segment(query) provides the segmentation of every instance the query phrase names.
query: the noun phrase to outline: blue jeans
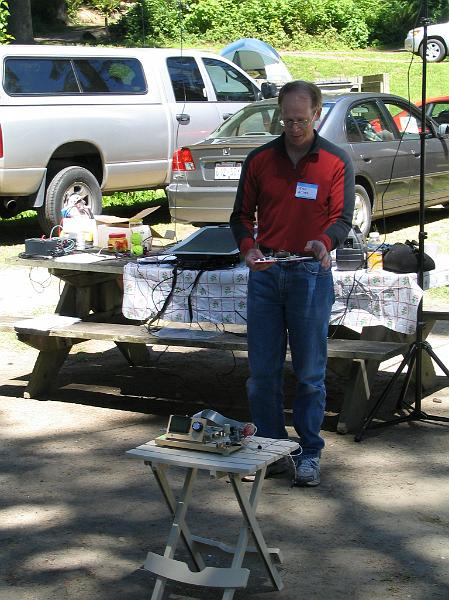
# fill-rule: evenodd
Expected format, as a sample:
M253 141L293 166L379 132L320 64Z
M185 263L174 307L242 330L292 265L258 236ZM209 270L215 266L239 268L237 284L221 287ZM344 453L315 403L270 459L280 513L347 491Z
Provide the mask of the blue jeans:
M288 337L293 367L297 380L297 386L293 404L293 423L300 440L304 456L319 456L325 442L319 434L324 415L326 391L324 382L327 358L327 337L330 314L334 298L333 280L331 270L322 268L317 260L300 263L277 263L265 271L250 272L248 287L248 354L250 374L247 384L247 389L252 418L257 428L257 435L279 439L288 437L285 427L284 410L283 373Z

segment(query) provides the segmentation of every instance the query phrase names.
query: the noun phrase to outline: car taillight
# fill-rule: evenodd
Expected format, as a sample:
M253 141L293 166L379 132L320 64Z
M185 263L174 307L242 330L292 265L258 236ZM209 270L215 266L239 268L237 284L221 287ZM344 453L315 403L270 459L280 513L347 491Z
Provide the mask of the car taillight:
M3 158L3 141L1 125L0 126L0 158Z
M191 152L189 148L182 148L175 151L173 155L172 162L172 171L191 171L195 170L195 164Z

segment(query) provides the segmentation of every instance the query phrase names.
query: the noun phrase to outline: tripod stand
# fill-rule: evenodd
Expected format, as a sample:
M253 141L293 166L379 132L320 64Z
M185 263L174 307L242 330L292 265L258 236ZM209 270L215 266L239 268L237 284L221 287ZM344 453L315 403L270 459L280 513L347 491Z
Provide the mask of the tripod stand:
M435 353L429 343L423 341L423 302L421 298L417 313L416 339L410 346L400 365L367 417L362 427L355 437L355 441L360 442L364 433L370 426L373 420L406 366L408 367L398 400L396 405L397 409L405 407L411 412L407 414L384 422L374 424L372 428L382 427L406 421L432 421L449 422L449 417L430 415L422 411L422 382L423 352L427 353L449 378L449 370ZM427 236L425 229L425 158L426 114L427 59L426 55L427 43L427 26L429 21L427 10L427 0L423 2L423 18L422 18L424 33L422 44L423 51L422 56L422 94L420 144L420 176L419 241L417 281L422 290L424 282L424 242ZM413 371L416 366L414 407L406 402L405 398Z

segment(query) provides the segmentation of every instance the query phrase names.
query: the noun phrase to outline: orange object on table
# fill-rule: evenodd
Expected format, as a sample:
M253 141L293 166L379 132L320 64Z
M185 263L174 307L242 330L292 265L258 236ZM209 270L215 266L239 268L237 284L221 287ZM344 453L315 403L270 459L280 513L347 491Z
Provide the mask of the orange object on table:
M128 249L128 243L127 238L125 233L110 233L108 239L108 250L112 251L121 252L126 252Z

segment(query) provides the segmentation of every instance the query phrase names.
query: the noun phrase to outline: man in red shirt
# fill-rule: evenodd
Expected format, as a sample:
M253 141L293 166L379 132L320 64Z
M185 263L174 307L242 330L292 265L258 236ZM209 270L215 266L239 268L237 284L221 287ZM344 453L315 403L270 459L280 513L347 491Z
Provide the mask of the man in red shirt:
M252 418L261 437L288 438L284 419L283 368L288 340L297 384L293 407L293 423L300 440L302 452L294 457L296 485L313 486L320 484L320 457L324 442L320 435L325 406L325 373L327 358L327 331L334 294L329 252L345 240L351 227L354 204L354 171L349 156L337 146L319 136L313 128L321 113L322 99L318 86L304 81L292 81L283 86L278 97L283 132L280 137L252 151L244 163L230 223L236 240L250 270L248 286L248 353L250 372L247 388ZM290 254L309 258L305 260L262 261L267 256L284 257ZM279 460L272 472L286 470L287 464ZM254 236L254 223L257 217L257 237Z

